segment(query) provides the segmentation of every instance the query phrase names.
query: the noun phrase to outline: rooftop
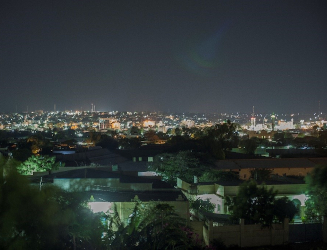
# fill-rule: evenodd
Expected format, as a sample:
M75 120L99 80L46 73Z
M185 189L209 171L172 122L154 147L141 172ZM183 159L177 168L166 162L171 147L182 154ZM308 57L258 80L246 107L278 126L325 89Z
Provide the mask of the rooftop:
M114 172L110 171L110 168L104 167L97 168L88 168L72 170L61 172L59 172L48 175L43 176L43 182L50 182L54 179L119 179L121 183L152 183L152 189L173 189L174 187L167 183L160 180L161 179L150 177L144 177L125 175L118 172ZM32 181L34 180L39 181L40 177L38 176L31 177Z
M84 192L87 197L91 197L91 194L95 200L95 201L102 202L130 202L136 197L140 200L145 202L150 201L176 201L180 200L183 201L187 201L187 199L181 191L177 190L173 190L171 191L167 191L163 192L159 191L146 191L140 192L142 191L120 192L98 191L92 191Z
M215 164L216 169L231 169L260 168L272 169L275 168L312 168L318 165L322 164L327 165L327 158L325 157L323 158L277 158L255 159L244 159L222 160L218 160Z

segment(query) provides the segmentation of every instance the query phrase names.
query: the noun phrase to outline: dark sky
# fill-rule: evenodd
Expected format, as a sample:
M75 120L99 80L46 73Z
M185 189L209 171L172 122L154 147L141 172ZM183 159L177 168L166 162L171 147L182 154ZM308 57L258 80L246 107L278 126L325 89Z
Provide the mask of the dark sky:
M239 0L191 1L135 0L99 1L95 0L13 1L2 3L0 10L0 112L11 112L20 111L41 109L53 110L56 103L57 110L72 109L90 110L93 102L97 110L142 111L225 112L251 112L254 105L256 112L304 112L313 113L318 111L318 104L320 100L322 113L327 111L327 1L276 0L264 1Z

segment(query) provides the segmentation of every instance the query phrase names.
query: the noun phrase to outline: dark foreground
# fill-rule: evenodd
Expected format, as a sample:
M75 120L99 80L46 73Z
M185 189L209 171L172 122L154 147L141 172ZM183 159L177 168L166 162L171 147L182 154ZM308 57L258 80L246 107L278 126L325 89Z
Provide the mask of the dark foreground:
M241 248L228 248L230 249L237 250L235 249L250 250L327 250L327 243L317 242L311 242L307 243L295 243L278 246L265 246L261 247Z

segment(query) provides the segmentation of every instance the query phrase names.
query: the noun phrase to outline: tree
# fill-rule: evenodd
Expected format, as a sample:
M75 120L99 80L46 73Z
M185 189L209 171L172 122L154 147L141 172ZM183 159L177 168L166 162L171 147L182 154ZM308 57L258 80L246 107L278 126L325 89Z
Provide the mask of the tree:
M89 136L87 140L85 141L88 143L93 143L91 144L96 145L96 143L100 142L101 138L101 133L97 132L89 132Z
M110 213L108 216L109 225L108 240L109 249L180 249L192 249L192 247L199 247L196 249L201 249L201 243L196 241L193 236L191 229L186 226L186 221L184 220L176 214L173 207L164 203L154 203L146 205L138 200L136 200L135 206L126 225L120 220L116 208L111 215Z
M244 148L246 154L254 155L259 143L258 138L254 137L250 139L247 139L240 141L240 146Z
M140 138L123 138L118 141L119 144L119 148L122 149L128 150L131 149L137 149L141 146L141 142Z
M176 136L180 136L182 133L182 129L178 127L176 128L175 128L174 132Z
M322 216L319 215L319 213L316 208L314 203L313 199L309 198L305 201L305 214L304 221L311 222L322 222Z
M274 219L274 204L276 193L272 188L268 190L265 186L258 187L256 181L250 180L252 181L245 182L240 186L239 191L236 197L227 197L226 202L228 206L229 211L233 220L237 220L243 218L247 224L256 223L260 224L265 227L270 227Z
M206 136L205 136L199 140L199 144L200 144L202 149L200 150L203 152L207 152L211 155L210 156L216 159L225 159L225 151L224 151L222 143L214 138L214 137L208 135Z
M227 197L226 203L231 214L231 218L235 221L241 218L245 220L245 223L249 224L256 223L260 224L264 227L270 227L273 222L283 222L285 218L293 219L298 210L292 201L288 200L288 198L284 197L277 199L276 198L277 191L272 190L274 188L268 189L264 186L258 187L256 182L253 179L242 184L236 197Z
M132 126L130 130L130 135L141 135L141 131L138 127L134 126Z
M314 168L312 172L306 176L305 180L308 185L308 193L311 205L310 213L316 213L318 217L327 216L327 166L321 165L319 165ZM313 218L313 214L311 214L310 217Z
M167 142L166 144L170 146L169 152L177 152L182 151L193 150L197 148L197 146L195 140L190 139L184 136L178 135L174 136L172 136Z
M31 136L27 139L27 143L28 143L31 145L30 148L33 154L38 154L42 152L45 149L49 151L50 148L52 148L52 145L49 140L45 138L44 134L40 133L38 133L36 134Z
M145 139L149 142L153 144L154 143L156 143L159 139L159 138L156 134L154 130L151 130L147 131L144 135Z
M199 176L202 174L202 170L203 166L200 163L199 159L190 151L181 151L176 154L169 153L161 154L156 156L154 161L150 168L151 169L162 175L163 180L175 185L177 177L189 182L193 181L194 176Z
M18 174L14 169L10 169L2 179L0 183L0 249L41 249L49 243L49 247L53 242L57 234L55 230L52 230L54 225L51 217L53 211L57 211L57 206L35 187L30 186L26 178ZM3 163L0 167L3 168Z
M105 229L100 220L101 215L92 213L87 207L85 202L85 198L75 193L68 193L55 186L44 186L41 191L38 187L30 185L26 177L19 174L12 168L7 171L5 176L1 175L0 184L0 249L95 249L103 249L102 235ZM6 162L1 161L0 170Z
M322 145L327 146L327 130L322 130L320 131L319 132L319 139L322 144Z
M274 134L273 139L274 141L278 142L278 141L282 143L280 144L284 143L284 134L286 133L282 132L278 132Z
M12 170L17 168L17 167L22 163L13 158L11 159L0 154L0 181L5 176Z
M272 170L268 169L254 169L250 171L251 175L251 179L252 177L255 181L260 182L266 181L270 179L270 176L272 172Z
M55 201L59 205L61 213L59 216L61 222L58 230L61 232L59 236L59 241L65 244L66 248L81 249L101 249L104 243L102 239L103 234L107 229L107 225L101 222L105 215L101 214L95 214L88 208L87 204L87 200L82 193L76 193L68 192L58 189L56 194L51 195Z
M312 128L312 130L311 135L315 137L318 137L318 130L319 126L318 125L314 125Z
M201 139L201 143L205 151L210 153L211 155L217 159L224 159L225 157L226 152L238 144L238 136L236 130L236 124L232 123L231 123L229 119L226 123L221 124L217 124L213 127L209 129L206 130L206 136L202 137Z
M27 160L32 154L31 150L30 150L26 148L20 148L18 149L13 151L12 154L15 159L22 162Z
M210 169L209 170L205 170L202 176L198 177L201 182L207 182L224 181L228 181L239 180L239 177L235 172L218 170Z
M199 129L201 128L191 127L192 128L183 127L182 129L183 135L185 138L192 139L199 139L204 136L203 130Z
M37 134L37 135L32 136L27 139L27 143L31 143L32 144L31 146L31 150L33 154L37 154L41 150L44 145L44 143L45 143L43 138L41 134Z
M291 221L292 221L294 217L298 212L298 210L294 203L286 197L281 197L283 198L276 199L274 202L274 211L275 221L282 223L283 222L285 218L287 218Z
M211 203L209 199L205 200L198 198L198 199L190 201L190 208L197 212L203 211L206 212L214 212L215 205L212 203Z
M34 187L30 186L26 178L17 174L13 169L11 169L0 184L0 249L44 249L51 246L55 241L58 235L55 229L55 222L52 217L54 211L58 211L58 208L55 203L48 199Z
M106 136L102 137L100 141L96 143L96 146L101 146L102 148L106 148L110 150L113 150L117 148L118 146L118 141L109 136Z
M56 158L55 157L43 156L36 156L34 155L30 157L24 162L17 167L17 171L21 174L26 175L33 175L33 172L42 172L49 171L49 175L51 172L53 170L59 169L60 164L59 162L55 163Z
M213 130L209 131L209 136L211 136L220 142L224 151L231 148L233 145L233 144L237 143L238 138L236 130L237 126L234 122L233 124L230 120L226 120L228 121L222 124L216 124Z
M162 140L167 140L169 137L167 134L160 131L156 133L159 139Z

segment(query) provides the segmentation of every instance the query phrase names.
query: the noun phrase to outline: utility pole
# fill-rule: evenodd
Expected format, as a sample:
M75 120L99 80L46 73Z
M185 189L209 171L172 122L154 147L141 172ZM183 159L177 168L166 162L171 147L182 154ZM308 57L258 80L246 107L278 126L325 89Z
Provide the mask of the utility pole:
M40 191L41 191L43 183L42 178L42 176L40 180L39 187Z

